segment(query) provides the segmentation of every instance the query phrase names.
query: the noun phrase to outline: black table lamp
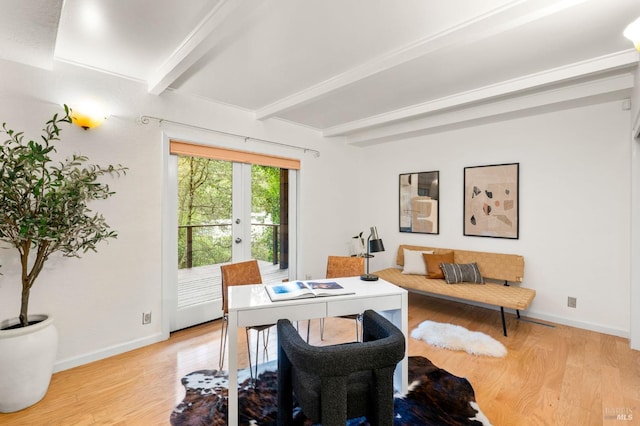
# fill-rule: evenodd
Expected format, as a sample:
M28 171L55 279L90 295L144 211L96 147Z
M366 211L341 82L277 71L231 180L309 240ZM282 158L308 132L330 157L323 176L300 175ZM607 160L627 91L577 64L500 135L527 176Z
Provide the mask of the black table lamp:
M371 227L371 232L367 240L366 268L366 274L361 275L360 279L366 281L374 281L378 280L378 276L373 274L369 274L369 259L374 256L369 253L381 252L384 251L384 246L382 240L379 238L376 227Z

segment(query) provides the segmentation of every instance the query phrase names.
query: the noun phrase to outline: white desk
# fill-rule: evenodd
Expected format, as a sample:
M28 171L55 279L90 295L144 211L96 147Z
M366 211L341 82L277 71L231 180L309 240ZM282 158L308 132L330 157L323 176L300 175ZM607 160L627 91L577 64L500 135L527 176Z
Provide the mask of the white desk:
M262 284L228 287L228 333L229 391L228 395L229 425L234 426L238 424L238 355L238 327L276 323L278 319L303 320L361 313L365 310L372 309L382 314L401 330L407 340L408 330L408 300L407 291L381 279L373 282L363 281L356 277L323 280L339 282L342 286L355 292L351 295L313 298L272 302ZM395 370L394 383L397 390L406 393L408 385L408 360L405 352L405 357Z

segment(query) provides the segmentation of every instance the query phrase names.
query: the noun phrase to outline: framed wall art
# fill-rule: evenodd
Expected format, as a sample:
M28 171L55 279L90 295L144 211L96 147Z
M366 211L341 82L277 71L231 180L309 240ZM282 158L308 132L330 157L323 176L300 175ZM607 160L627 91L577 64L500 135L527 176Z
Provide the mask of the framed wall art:
M429 171L431 172L408 173L399 175L399 228L400 232L418 233L435 234L439 233L439 171Z
M519 163L469 167L464 167L464 214L463 235L468 236L475 236L518 239L519 235Z

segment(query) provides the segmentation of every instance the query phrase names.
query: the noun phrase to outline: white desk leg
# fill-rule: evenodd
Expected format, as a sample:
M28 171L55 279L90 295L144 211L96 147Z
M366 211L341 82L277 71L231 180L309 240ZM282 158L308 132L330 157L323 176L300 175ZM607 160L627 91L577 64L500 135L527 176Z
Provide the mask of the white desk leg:
M387 311L379 312L381 314L401 330L405 338L405 355L403 359L396 368L394 374L394 387L396 391L406 394L408 390L408 333L408 298L407 293L403 293L401 301L401 308Z
M228 418L230 426L237 426L238 422L238 355L237 351L238 343L238 327L237 312L233 311L228 313L228 330L227 334L228 360Z
M400 327L405 337L405 356L402 361L400 371L396 370L396 380L400 379L402 395L406 395L408 391L408 334L409 336L408 327L408 293L404 292L402 295L402 306L400 312Z

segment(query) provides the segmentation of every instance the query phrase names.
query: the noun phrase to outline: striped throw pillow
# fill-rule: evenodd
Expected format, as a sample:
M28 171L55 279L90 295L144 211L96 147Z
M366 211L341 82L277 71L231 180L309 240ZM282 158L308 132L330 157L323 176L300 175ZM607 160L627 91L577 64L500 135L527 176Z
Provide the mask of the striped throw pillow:
M480 272L476 262L468 264L442 263L440 264L446 283L451 284L465 282L483 284L484 282L483 278L480 273Z

